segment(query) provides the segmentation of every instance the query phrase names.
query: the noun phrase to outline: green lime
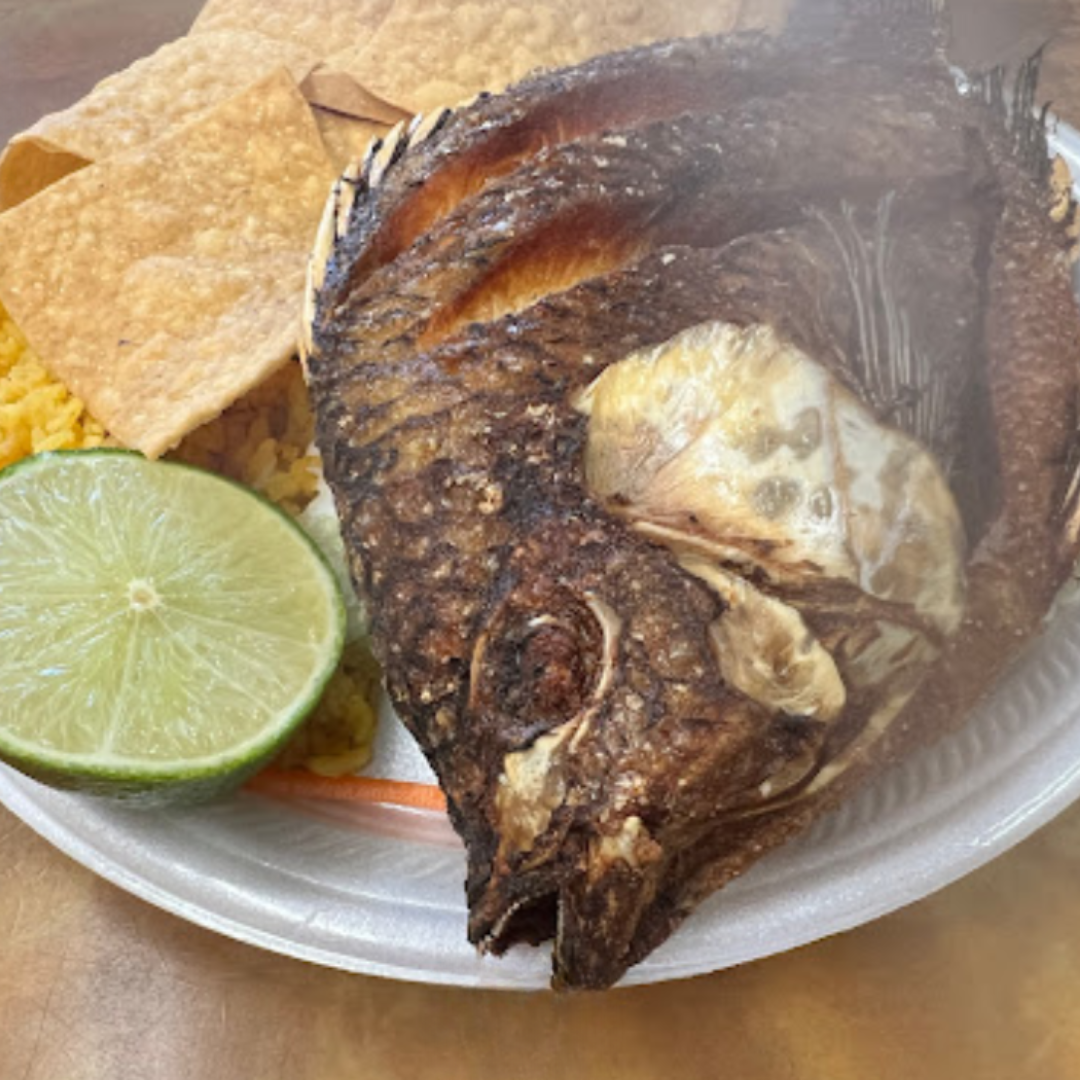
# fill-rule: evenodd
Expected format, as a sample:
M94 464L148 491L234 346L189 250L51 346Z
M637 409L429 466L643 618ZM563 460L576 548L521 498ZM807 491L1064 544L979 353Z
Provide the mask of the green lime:
M305 533L274 506L247 489L203 470L116 450L45 452L0 471L0 759L45 782L153 805L204 800L234 787L272 756L317 702L341 655L346 613L334 574Z

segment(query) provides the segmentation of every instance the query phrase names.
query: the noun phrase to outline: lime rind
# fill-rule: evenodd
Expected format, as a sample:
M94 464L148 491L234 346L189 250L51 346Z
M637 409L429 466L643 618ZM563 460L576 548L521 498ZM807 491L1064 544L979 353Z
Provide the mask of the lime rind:
M150 462L134 452L111 448L38 454L0 471L0 677L7 683L0 698L0 758L49 783L151 802L198 799L236 785L274 754L318 701L335 669L345 640L346 610L334 572L317 545L278 507L235 482L182 463Z

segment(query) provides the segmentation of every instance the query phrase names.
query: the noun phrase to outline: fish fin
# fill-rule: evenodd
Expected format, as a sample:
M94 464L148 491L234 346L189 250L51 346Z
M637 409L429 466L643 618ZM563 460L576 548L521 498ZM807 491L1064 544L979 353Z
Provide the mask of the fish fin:
M871 237L867 238L852 204L842 202L839 215L831 215L814 208L810 216L822 223L838 248L848 279L855 308L858 333L858 352L852 359L852 374L863 389L865 401L881 419L906 431L934 452L946 474L952 469L949 454L953 422L941 365L914 341L908 311L897 301L891 232L895 192L889 192L877 205Z
M984 103L994 120L1005 131L1007 147L1018 163L1040 182L1048 181L1052 162L1048 142L1050 119L1049 102L1037 107L1038 86L1047 43L1043 43L1020 63L1013 73L1004 65L998 65L986 71L959 79L963 91Z
M1065 525L1066 540L1070 546L1074 546L1080 539L1080 429L1074 435L1074 440L1067 465L1066 474L1069 478L1061 510Z
M317 295L324 285L339 244L349 235L355 208L364 205L374 191L406 156L408 151L438 134L456 110L446 107L428 113L416 113L408 123L400 122L384 135L373 138L361 156L350 163L333 186L327 200L308 265L303 311L303 329L300 345L300 353L306 372L308 359L315 348L312 337Z

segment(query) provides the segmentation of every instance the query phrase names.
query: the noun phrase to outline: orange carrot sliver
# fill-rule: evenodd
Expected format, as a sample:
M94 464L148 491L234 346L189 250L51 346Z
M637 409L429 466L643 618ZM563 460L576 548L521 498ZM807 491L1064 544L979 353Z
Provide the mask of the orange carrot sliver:
M276 797L399 805L413 808L446 812L446 802L444 794L437 786L415 782L363 776L348 775L339 777L326 777L300 769L283 769L271 766L254 775L245 785L248 790Z

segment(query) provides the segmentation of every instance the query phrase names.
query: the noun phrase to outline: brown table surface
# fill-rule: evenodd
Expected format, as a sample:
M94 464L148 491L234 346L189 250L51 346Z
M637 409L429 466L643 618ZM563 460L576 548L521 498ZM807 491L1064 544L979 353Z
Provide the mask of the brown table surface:
M65 858L0 807L0 1080L223 1080L235 1077L329 1080L346 1077L532 1078L562 1076L841 1080L1064 1080L1080 1076L1080 810L1079 805L1007 855L929 899L847 934L742 968L677 983L590 996L481 992L398 983L326 970L217 937L131 897ZM187 28L199 0L47 0L0 0L0 140L42 112L71 102L97 79ZM1070 4L1027 0L954 0L960 55L1004 56L1056 26L1063 27L1050 53L1046 89L1068 116L1080 97L1080 36L1069 27Z

